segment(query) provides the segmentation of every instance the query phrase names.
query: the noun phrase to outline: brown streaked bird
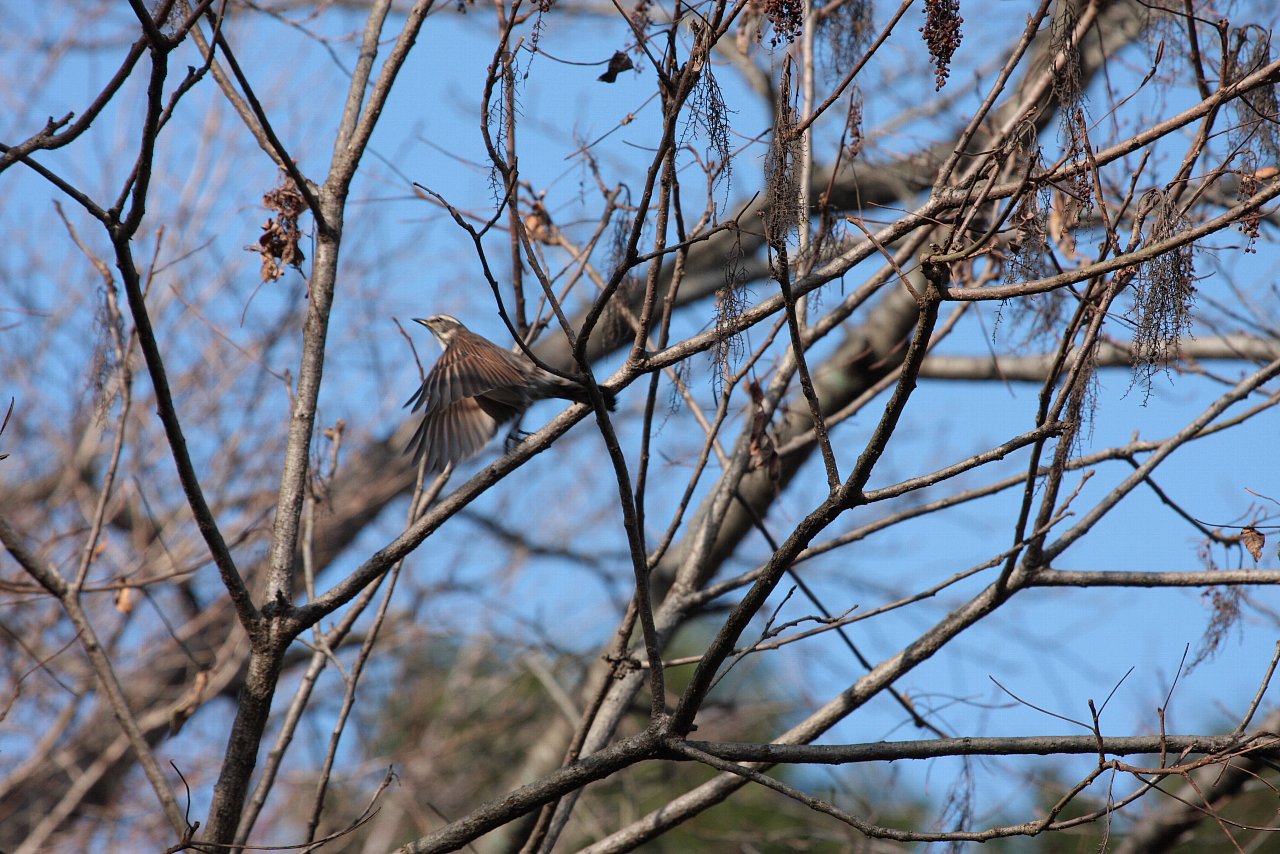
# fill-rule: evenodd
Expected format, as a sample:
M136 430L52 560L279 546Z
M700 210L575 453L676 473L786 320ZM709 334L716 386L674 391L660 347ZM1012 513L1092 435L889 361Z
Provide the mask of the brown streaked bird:
M551 397L590 404L587 387L538 367L523 354L507 351L469 329L453 316L441 314L413 320L432 332L444 351L414 395L404 404L415 412L423 407L424 417L406 448L418 462L425 454L427 471L440 471L449 463L457 463L479 453L503 424L517 419L535 401ZM616 397L610 389L600 388L608 408L613 411Z

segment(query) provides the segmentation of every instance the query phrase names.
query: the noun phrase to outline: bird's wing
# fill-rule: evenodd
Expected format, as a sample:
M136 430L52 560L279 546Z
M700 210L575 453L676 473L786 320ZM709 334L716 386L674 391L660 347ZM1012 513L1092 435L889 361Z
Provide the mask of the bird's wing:
M448 405L428 409L405 450L413 453L415 462L425 455L427 471L440 471L450 462L460 462L480 452L497 431L498 422L483 410L474 399L465 398Z
M420 388L405 404L415 411L424 405L429 409L444 406L500 388L521 387L526 383L526 378L511 355L478 336L457 334L428 374Z

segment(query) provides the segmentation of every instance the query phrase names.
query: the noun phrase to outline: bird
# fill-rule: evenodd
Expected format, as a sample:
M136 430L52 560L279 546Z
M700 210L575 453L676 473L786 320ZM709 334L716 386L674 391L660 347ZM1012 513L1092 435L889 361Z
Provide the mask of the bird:
M589 405L591 401L586 386L579 381L563 378L535 365L525 354L508 351L470 330L454 316L441 314L412 320L428 329L444 350L417 390L404 405L414 412L424 409L422 420L405 449L418 463L425 455L427 471L442 471L447 464L460 462L479 453L496 434L500 426L516 419L538 399L559 398ZM599 388L609 411L617 404L613 390Z

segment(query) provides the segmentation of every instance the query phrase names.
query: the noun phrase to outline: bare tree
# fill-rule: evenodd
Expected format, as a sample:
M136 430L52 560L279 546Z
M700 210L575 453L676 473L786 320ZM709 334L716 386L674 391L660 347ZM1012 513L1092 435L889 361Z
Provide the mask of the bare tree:
M1277 626L1275 407L1280 401L1280 317L1273 234L1280 165L1272 4L1072 0L1011 4L933 0L874 8L868 0L497 4L232 2L83 3L10 27L3 75L11 114L0 149L9 239L2 271L5 416L0 442L5 737L0 772L2 850L228 850L264 845L370 851L623 851L654 842L784 848L796 837L842 849L1086 832L1126 850L1164 850L1199 826L1242 848L1273 829L1230 805L1272 777L1275 727L1267 690L1280 653L1257 639ZM538 404L507 441L436 475L401 453L419 423L396 408L422 378L417 338L397 318L443 312L582 387L582 404ZM898 761L910 758L947 781L942 798ZM1128 683L1124 675L1141 645L1163 656Z

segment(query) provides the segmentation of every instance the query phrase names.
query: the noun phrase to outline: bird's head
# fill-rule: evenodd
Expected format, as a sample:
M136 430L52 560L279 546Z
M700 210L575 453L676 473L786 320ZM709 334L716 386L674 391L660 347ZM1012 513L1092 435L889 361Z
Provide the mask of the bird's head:
M466 331L466 327L455 317L444 314L439 314L426 318L413 318L415 322L427 328L432 333L442 346L447 348L455 333L459 331Z

